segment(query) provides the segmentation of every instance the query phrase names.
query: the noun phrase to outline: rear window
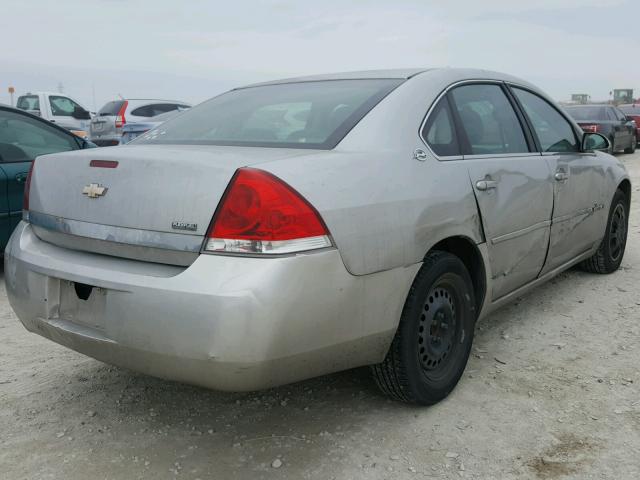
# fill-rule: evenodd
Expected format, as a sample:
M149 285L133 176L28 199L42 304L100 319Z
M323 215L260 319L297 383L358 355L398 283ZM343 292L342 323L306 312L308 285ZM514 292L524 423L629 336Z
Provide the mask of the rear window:
M183 105L171 103L160 103L156 104L151 104L139 107L131 111L131 115L135 116L150 117L154 117L161 114L181 109L182 108L189 108Z
M566 107L565 110L576 120L607 120L607 108L602 106L581 106L579 107Z
M19 96L16 107L23 110L40 110L39 99L37 95L27 95L23 96Z
M117 116L125 101L123 99L118 101L112 101L105 104L98 112L98 116Z
M156 144L197 144L299 148L331 149L383 98L404 81L396 79L362 79L306 82L259 86L234 90L214 98L185 112L136 140L135 143Z

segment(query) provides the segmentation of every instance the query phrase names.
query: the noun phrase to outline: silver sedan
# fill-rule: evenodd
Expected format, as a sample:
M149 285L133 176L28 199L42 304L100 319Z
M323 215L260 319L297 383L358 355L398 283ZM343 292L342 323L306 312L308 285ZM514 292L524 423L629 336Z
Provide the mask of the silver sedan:
M610 273L619 268L624 252L632 187L625 169L617 159L605 153L609 141L595 132L585 134L549 97L528 82L506 75L479 70L425 69L363 72L282 80L236 89L197 106L122 147L40 156L35 162L26 184L24 216L5 251L5 276L10 303L27 329L99 360L161 377L224 390L260 389L367 364L384 393L403 401L429 405L443 399L456 385L467 363L477 319L577 263L590 272Z

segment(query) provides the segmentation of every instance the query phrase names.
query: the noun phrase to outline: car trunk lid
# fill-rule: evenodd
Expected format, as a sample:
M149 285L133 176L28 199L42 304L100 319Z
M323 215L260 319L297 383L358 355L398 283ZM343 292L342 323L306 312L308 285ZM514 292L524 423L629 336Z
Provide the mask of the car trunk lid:
M106 149L97 149L39 157L36 161L30 189L29 218L37 234L41 239L69 248L172 264L190 264L198 253L214 212L234 172L242 166L254 165L298 155L311 155L314 151L289 149L207 146L133 145Z

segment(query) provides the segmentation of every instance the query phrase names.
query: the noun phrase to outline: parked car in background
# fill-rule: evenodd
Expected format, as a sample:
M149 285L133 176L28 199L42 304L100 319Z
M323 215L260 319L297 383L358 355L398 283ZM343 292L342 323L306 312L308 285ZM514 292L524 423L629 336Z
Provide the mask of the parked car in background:
M635 103L633 104L627 104L619 105L618 108L626 115L629 120L633 120L636 125L636 139L640 144L640 103Z
M78 132L82 137L84 132L88 132L91 118L91 113L78 102L66 94L50 92L34 92L19 96L17 100L16 107L47 120L71 131Z
M591 104L589 105L582 105L566 106L565 109L585 132L599 133L608 137L611 143L611 152L617 152L623 149L625 153L631 153L635 152L638 139L636 125L617 107L610 105L603 105Z
M112 146L119 145L122 137L122 128L127 124L146 121L160 114L187 108L192 106L184 102L165 100L143 99L123 99L109 102L102 107L91 121L89 133L89 140L99 146Z
M94 145L78 137L67 130L22 110L0 104L0 251L4 250L6 244L11 233L22 217L24 187L29 180L28 173L33 160L38 156L58 152L65 152L93 147Z
M274 81L233 90L192 108L127 145L112 149L45 156L35 160L24 219L13 234L5 255L5 284L10 304L27 329L97 359L158 376L225 390L255 390L369 364L379 387L394 399L428 405L445 398L461 378L470 353L476 320L574 265L599 274L618 270L625 251L632 186L622 161L598 150L610 146L606 136L583 132L545 93L521 79L489 71L446 68L357 72Z
M125 144L154 128L155 128L171 118L177 115L181 112L188 109L186 108L181 108L152 117L148 121L144 121L132 123L129 123L123 126L120 144Z

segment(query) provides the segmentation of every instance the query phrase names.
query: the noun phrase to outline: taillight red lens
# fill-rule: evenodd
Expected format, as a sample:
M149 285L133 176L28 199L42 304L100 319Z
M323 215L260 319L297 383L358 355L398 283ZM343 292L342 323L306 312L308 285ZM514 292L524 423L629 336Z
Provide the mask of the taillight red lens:
M252 168L241 168L236 173L229 185L212 220L204 250L212 252L256 253L271 254L288 253L331 246L328 230L315 208L290 186L270 173Z
M597 124L590 124L588 125L581 125L582 130L586 132L588 132L595 133L599 131L599 125Z
M120 108L116 117L115 124L116 128L120 128L124 125L126 124L125 112L127 108L129 102L125 100Z
M35 159L31 164L26 178L23 197L23 210L28 212L29 208L29 204L30 188L32 176L33 169L35 164Z

